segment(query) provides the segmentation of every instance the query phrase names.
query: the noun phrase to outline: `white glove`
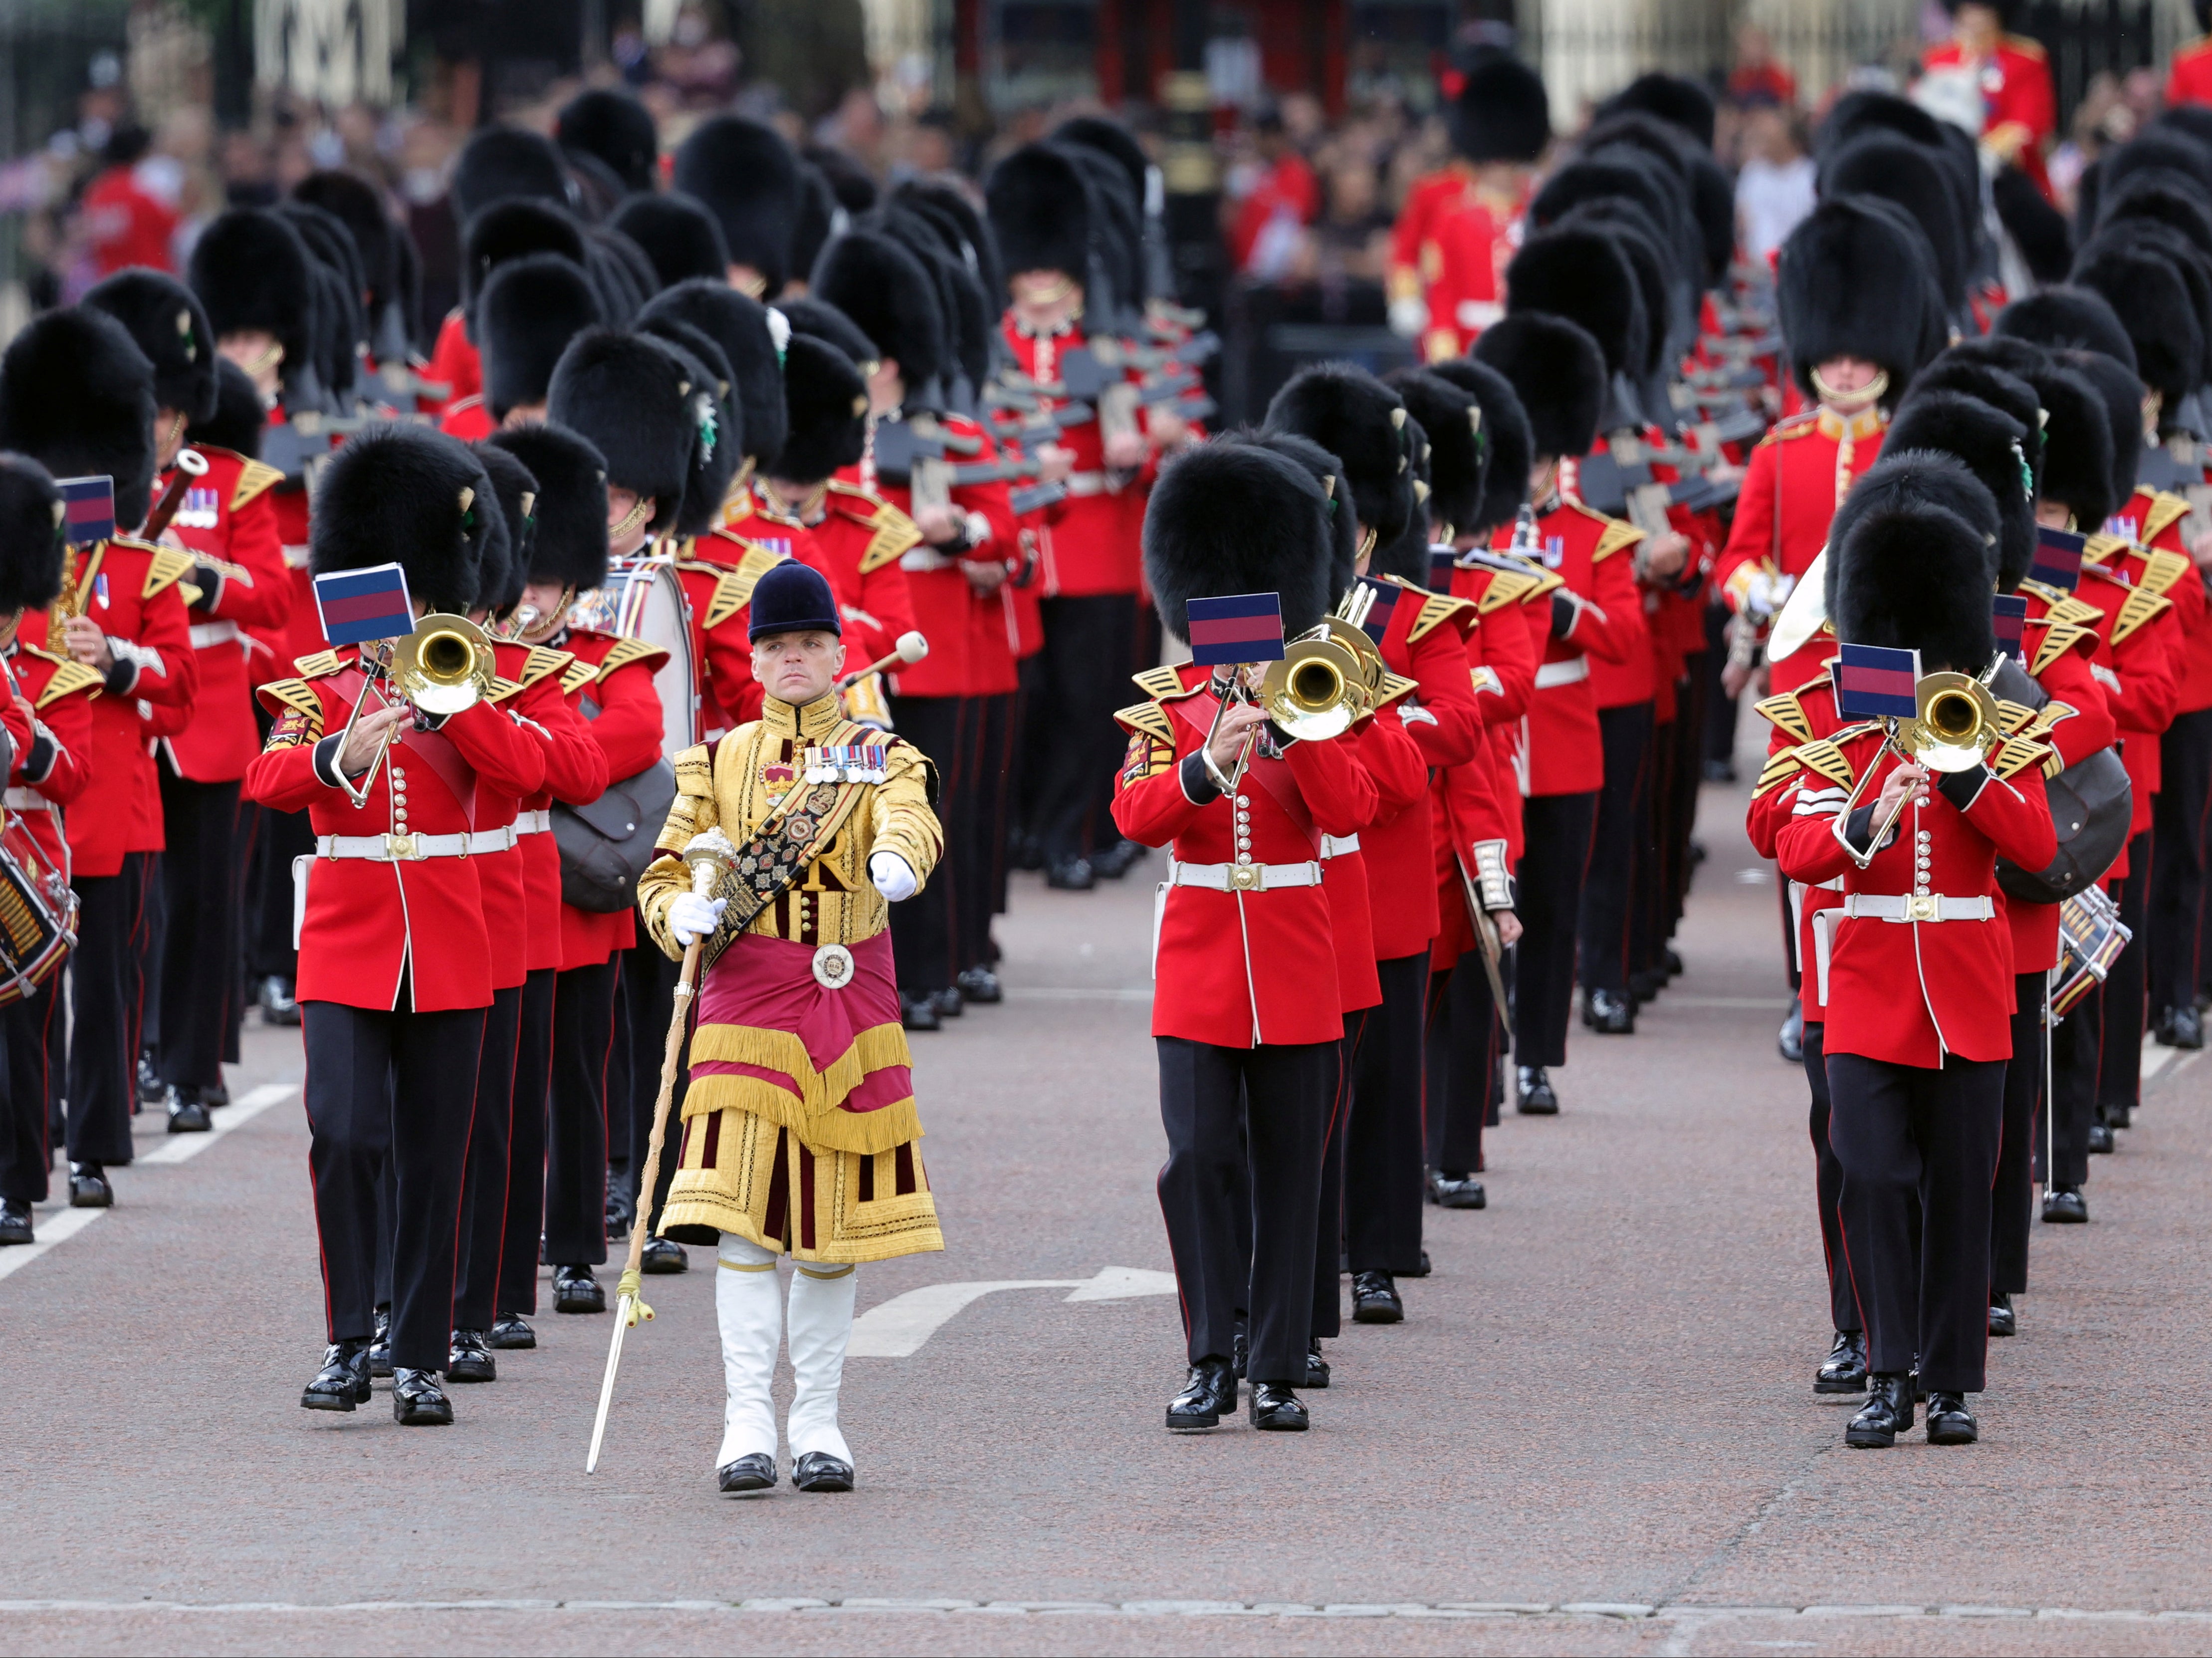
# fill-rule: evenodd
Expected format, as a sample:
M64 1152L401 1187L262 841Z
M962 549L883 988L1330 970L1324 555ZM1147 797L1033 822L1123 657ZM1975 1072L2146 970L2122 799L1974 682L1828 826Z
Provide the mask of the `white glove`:
M1762 571L1754 571L1743 586L1741 611L1745 615L1755 616L1769 615L1777 608L1774 585L1771 578Z
M1391 301L1388 309L1388 325L1393 333L1405 338L1418 338L1428 326L1429 318L1427 307L1419 295L1407 295Z
M678 942L685 946L714 932L729 901L726 899L709 900L688 891L676 897L668 911L668 927Z
M888 902L897 902L910 897L918 890L919 882L913 870L902 857L890 851L879 851L872 854L868 864L871 881Z

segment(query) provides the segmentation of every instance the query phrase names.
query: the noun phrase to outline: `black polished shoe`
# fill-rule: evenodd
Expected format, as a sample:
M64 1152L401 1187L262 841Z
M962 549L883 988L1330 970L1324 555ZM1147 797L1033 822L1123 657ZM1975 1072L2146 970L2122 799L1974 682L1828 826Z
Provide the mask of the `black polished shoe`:
M2202 1049L2206 1043L2203 1016L2193 1005L2186 1007L2161 1010L2153 1029L2155 1040L2164 1045L2181 1049Z
M778 1473L775 1458L769 1453L755 1453L738 1459L717 1469L718 1491L725 1494L746 1493L770 1489L777 1483Z
M1914 1405L1910 1376L1895 1373L1873 1376L1867 1404L1851 1418L1846 1432L1846 1445L1855 1448L1881 1448L1893 1446L1899 1433L1910 1430L1914 1421Z
M635 1217L635 1203L630 1191L627 1170L611 1168L606 1171L604 1206L607 1239L611 1242L627 1239L629 1226Z
M2104 1104L2099 1108L2102 1121L2112 1130L2124 1130L2131 1127L2132 1106L2125 1102Z
M1004 1002L1003 989L995 973L988 966L975 966L964 970L956 976L956 986L964 1002L984 1005L994 1005Z
M1790 1011L1778 1034L1777 1042L1778 1052L1786 1063L1795 1066L1802 1064L1804 1056L1803 1041L1804 1020L1802 997L1793 996Z
M797 1459L793 1467L793 1485L799 1491L812 1492L848 1492L854 1489L854 1470L849 1463L832 1455L818 1451L807 1453Z
M483 1332L458 1329L451 1332L448 1362L444 1373L448 1382L459 1383L491 1382L496 1381L496 1367Z
M1545 1067L1523 1066L1516 1067L1516 1110L1520 1114L1557 1115L1559 1109L1559 1102Z
M2009 1292L1992 1293L1988 1311L1988 1335L1993 1338L2008 1338L2016 1334L2017 1322Z
M936 1031L941 1029L941 1021L927 997L913 997L902 990L900 996L902 1028L908 1031Z
M371 1376L390 1378L394 1375L390 1343L390 1312L388 1308L380 1308L374 1310L374 1335L366 1351Z
M1468 1174L1448 1171L1433 1171L1428 1178L1428 1199L1434 1205L1449 1209L1479 1210L1486 1207L1486 1195L1482 1183Z
M277 975L270 975L261 981L257 998L264 1024L282 1026L298 1026L301 1022L301 1012L294 993L295 981Z
M1079 856L1055 860L1046 870L1046 884L1049 889L1087 892L1096 885L1096 872L1089 859Z
M1609 989L1594 989L1584 993L1583 1023L1598 1034L1634 1034L1635 1004L1631 995Z
M1686 971L1686 966L1682 957L1675 948L1670 944L1664 948L1662 958L1663 970L1668 981L1683 975Z
M1431 1275L1432 1266L1428 1252L1424 1248L1419 1254L1418 1265L1414 1268L1396 1272L1394 1276L1418 1278L1425 1278Z
M2088 1152L2094 1154L2111 1154L2115 1151L2116 1144L2112 1128L2104 1122L2094 1122L2089 1126L2087 1142Z
M941 1019L961 1017L964 1009L964 1000L957 986L947 986L932 993L929 999L932 1008Z
M1927 1398L1927 1442L1932 1445L1962 1445L1978 1442L1978 1424L1966 1405L1964 1394L1936 1389Z
M1131 868L1144 858L1148 849L1141 844L1124 839L1108 847L1094 852L1088 859L1097 878L1118 880L1123 878Z
M1228 1359L1210 1356L1192 1364L1184 1388L1170 1400L1166 1412L1166 1425L1170 1431L1185 1432L1209 1430L1218 1426L1222 1416L1235 1412L1237 1381Z
M164 1103L168 1092L167 1086L161 1081L155 1070L150 1053L142 1052L136 1064L136 1088L137 1102L142 1106L151 1106Z
M672 1275L688 1272L688 1256L680 1245L665 1237L653 1237L644 1244L641 1260L641 1272L655 1275Z
M88 1163L71 1163L70 1169L70 1207L106 1208L113 1206L112 1190L101 1165Z
M213 1121L207 1108L183 1090L172 1089L166 1093L165 1100L167 1119L167 1132L172 1134L210 1132Z
M1837 1331L1829 1356L1817 1370L1814 1388L1815 1394L1854 1394L1865 1392L1868 1382L1867 1346L1863 1332Z
M1309 1411L1288 1384L1278 1382L1261 1382L1251 1387L1248 1400L1249 1421L1253 1428L1262 1430L1304 1431L1310 1428Z
M605 1293L588 1265L563 1265L556 1267L552 1287L555 1311L563 1314L596 1314L606 1311Z
M1354 1275L1352 1289L1354 1321L1360 1323L1383 1324L1402 1321L1404 1307L1389 1274L1379 1272L1360 1272Z
M35 1242L32 1212L29 1205L0 1199L0 1245L27 1245Z
M199 1086L196 1091L196 1096L200 1103L211 1110L223 1108L232 1103L227 1084L219 1080L216 1084Z
M1232 1337L1231 1371L1235 1379L1241 1381L1246 1376L1248 1365L1249 1336L1240 1331Z
M521 1315L509 1312L498 1315L485 1338L486 1347L496 1351L533 1351L537 1345L533 1329Z
M2084 1194L2079 1187L2057 1187L2046 1190L2042 1201L2042 1220L2046 1224L2085 1224L2088 1218Z
M395 1420L401 1425L450 1425L455 1419L452 1404L438 1382L434 1372L402 1368L395 1372L392 1399Z
M1327 1389L1330 1382L1330 1366L1322 1353L1320 1338L1310 1338L1305 1370L1302 1386L1308 1389Z
M320 1369L303 1391L301 1406L306 1409L350 1412L372 1400L372 1388L366 1343L353 1341L329 1345Z

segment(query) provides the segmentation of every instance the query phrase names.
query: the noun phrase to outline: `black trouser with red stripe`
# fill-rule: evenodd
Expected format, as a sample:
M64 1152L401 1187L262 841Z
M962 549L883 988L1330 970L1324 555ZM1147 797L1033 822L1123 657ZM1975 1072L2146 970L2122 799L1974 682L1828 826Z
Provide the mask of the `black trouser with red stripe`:
M955 870L953 902L957 911L955 931L958 970L993 965L999 956L991 937L991 925L1004 884L1008 779L1015 693L962 699L960 748L967 761L970 781L964 795L968 818L954 841Z
M514 1093L524 986L495 989L481 1046L465 1175L458 1253L459 1266L454 1296L453 1328L481 1332L489 1329L495 1318L506 1226L515 1100Z
M961 744L963 698L907 696L890 699L897 733L928 757L936 767L940 791L938 811L947 854L915 896L890 907L890 923L899 988L907 996L919 998L948 987L966 963L957 962L961 871L956 852L970 829L974 805L970 780L972 757Z
M447 1363L458 1251L459 1218L486 1009L427 1012L389 1011L313 1000L302 1005L307 1069L303 1093L311 1133L310 1164L325 1284L329 1340L368 1340L372 1334L380 1232L390 1254L392 1284L391 1344L395 1367L435 1371ZM380 1228L377 1188L388 1163L392 1214Z
M2102 1001L2100 989L2093 988L2063 1017L2051 1033L2053 1092L2051 1145L2046 1152L2047 1181L2052 1187L2077 1190L2086 1185L2089 1170L2088 1136L2096 1119L2096 1087L2102 1036Z
M1522 802L1525 846L1517 870L1518 911L1525 930L1518 944L1515 992L1516 1060L1524 1067L1564 1065L1575 974L1577 928L1585 873L1589 865L1598 794L1591 793L1531 797Z
M110 877L77 877L72 884L79 899L77 942L69 963L71 1008L67 1099L67 1152L71 1163L127 1165L133 1155L130 1120L135 1091L135 1068L140 1038L141 959L148 918L146 902L153 853L125 853L120 872Z
M1429 956L1425 950L1376 964L1384 1000L1369 1017L1353 1059L1350 1106L1344 1137L1345 1230L1350 1270L1412 1274L1419 1272L1423 1217L1424 1146L1422 1108L1423 1031Z
M2035 971L2015 975L2015 1007L2011 1021L2013 1057L2008 1066L2004 1089L2002 1135L1992 1193L1990 1289L1992 1295L2019 1293L2027 1289L2027 1261L2033 1206L2034 1145L2040 1135L2040 1110L2045 1093L2047 1033L2043 1016L2048 974Z
M1655 862L1650 845L1650 766L1653 705L1648 701L1597 711L1604 753L1604 785L1598 793L1586 875L1581 890L1578 923L1580 950L1579 976L1585 990L1603 989L1626 993L1632 966L1632 908L1641 873L1648 874Z
M2133 836L2128 845L2129 872L2113 891L2120 920L2134 935L2116 958L2098 994L2101 1001L2101 1036L2096 1098L2100 1118L2130 1110L2140 1101L2142 1043L2147 1015L2146 932L2145 919L2154 855L2155 830L2146 830Z
M555 1266L603 1264L607 1259L605 1207L608 1147L605 1087L612 1037L617 967L610 962L562 971L556 976L553 1051L545 1181L545 1260Z
M2152 1012L2191 1007L2201 978L2201 924L2206 877L2207 835L2212 829L2212 708L2179 714L2161 738L2161 790L2154 805L2154 847L2148 914L2148 999Z
M1091 849L1091 830L1103 807L1110 800L1115 767L1125 742L1111 715L1136 695L1128 682L1133 659L1138 600L1133 593L1045 597L1039 604L1044 635L1041 695L1052 722L1050 735L1039 730L1030 748L1036 764L1029 832L1036 837L1047 865L1085 854Z
M48 1136L48 1107L59 1072L63 1018L59 1006L60 975L58 969L34 994L0 1006L0 1042L5 1042L5 1096L0 1096L0 1199L27 1205L44 1202L49 1194L50 1145Z
M240 811L239 782L197 782L177 774L165 750L158 759L166 847L161 860L161 887L165 914L156 977L160 1011L155 1070L163 1084L185 1090L221 1088L223 1048L235 994L240 939L237 844Z
M626 953L623 970L623 993L628 1003L631 1026L630 1182L636 1197L637 1223L653 1230L665 1205L679 1159L682 1132L682 1108L688 1084L688 1035L679 1053L673 1090L664 1117L662 1161L653 1192L641 1192L665 1054L666 1039L674 1013L674 993L682 966L647 942Z
M1832 1325L1838 1332L1859 1332L1863 1325L1845 1256L1840 1205L1844 1169L1830 1141L1831 1100L1824 1051L1824 1024L1810 1021L1804 1027L1802 1066L1812 1093L1809 1131L1816 1158L1816 1199L1831 1298Z
M1370 1011L1363 1009L1346 1014L1346 1035L1336 1046L1325 1141L1316 1237L1312 1319L1310 1337L1334 1339L1341 1332L1341 1292L1340 1260L1343 1248L1345 1132L1355 1055ZM1248 1256L1250 1246L1249 1183L1240 1178L1237 1185L1247 1194L1239 1214L1241 1240Z
M1493 1100L1502 1085L1499 1066L1504 1034L1489 977L1477 950L1470 948L1446 974L1431 979L1425 1074L1425 1139L1428 1164L1444 1175L1462 1179L1483 1170L1482 1132Z
M527 1314L535 1311L539 1242L544 1216L547 1133L556 974L551 968L530 970L521 992L518 1012L505 1208L495 1313Z

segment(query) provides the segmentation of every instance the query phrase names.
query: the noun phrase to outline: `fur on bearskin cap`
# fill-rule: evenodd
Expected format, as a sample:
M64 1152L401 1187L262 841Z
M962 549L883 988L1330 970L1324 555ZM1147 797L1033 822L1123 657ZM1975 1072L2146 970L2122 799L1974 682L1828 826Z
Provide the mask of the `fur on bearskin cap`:
M1322 484L1328 499L1324 510L1328 551L1328 604L1332 610L1358 575L1358 564L1361 531L1342 479L1342 464L1340 459L1310 439L1293 432L1243 428L1224 435L1219 441L1258 446L1291 459Z
M1091 197L1092 288L1103 278L1116 311L1129 312L1141 307L1145 295L1141 255L1143 232L1142 197L1132 190L1121 168L1102 153L1076 145L1065 150L1084 178ZM1103 303L1086 294L1087 304Z
M957 229L951 221L893 199L865 216L857 228L878 233L905 248L928 272L938 295L947 347L946 374L964 374L973 386L988 378L991 336L997 315L957 250Z
M1528 221L1536 229L1548 227L1581 203L1613 197L1624 197L1638 205L1664 234L1669 249L1680 245L1686 203L1678 181L1668 178L1650 157L1618 145L1604 158L1584 156L1556 171L1536 194L1528 210Z
M2172 262L2152 252L2100 238L2083 249L2069 280L2074 286L2093 289L2106 300L2133 345L2137 374L2160 396L2166 409L2173 410L2201 379L2205 343L2189 286Z
M901 380L915 393L943 370L949 359L945 323L932 276L914 254L888 237L873 232L856 231L836 239L825 250L810 282L812 295L838 308L868 336L879 359L896 361Z
M1141 202L1146 196L1151 162L1137 139L1122 124L1107 116L1079 115L1065 120L1048 135L1052 143L1060 145L1077 145L1103 154L1120 166L1128 179L1130 189ZM940 183L933 188L950 189ZM901 192L909 187L902 184Z
M510 453L488 449L480 442L468 446L490 482L489 522L478 567L477 594L474 607L498 617L519 601L527 574L520 561L531 528L524 505L535 495L535 478Z
M0 452L0 616L48 606L60 592L66 546L63 498L52 476L37 461L20 454Z
M218 446L252 459L258 459L269 411L251 377L236 364L219 357L216 363L217 391L215 413L208 421L193 422L190 438L194 447Z
M1993 335L2019 338L2051 349L2081 349L2099 352L2115 359L2133 374L2136 367L2134 344L2109 301L2094 289L2061 284L2012 301L1999 313L1990 329Z
M2115 510L2134 493L2144 446L2142 402L2145 390L2133 372L2114 358L2095 350L2062 348L2053 349L2056 360L2092 387L2098 398L2111 437L2112 467L2109 496ZM2086 527L2089 521L2076 509L2076 519Z
M1993 351L1979 349L1986 343L1978 339L1950 348L1934 360L1915 383L1914 394L1937 390L1959 392L1984 402L2008 417L2021 431L2023 452L2036 479L2039 480L2042 460L2041 404L2029 374L2022 372L2021 359L2010 354L2021 349L2021 342L2001 342Z
M817 168L830 183L834 197L849 215L864 212L877 203L880 192L873 177L848 152L838 147L817 143L802 146L801 157Z
M653 116L636 98L623 91L601 88L585 90L562 106L556 118L554 136L562 149L582 151L597 158L632 192L649 192L655 188L659 145L657 130Z
M767 297L780 293L791 275L790 255L802 189L798 157L782 135L765 123L728 113L711 118L695 129L676 152L672 188L692 195L719 219L732 264L758 272Z
M1815 144L1816 153L1828 154L1867 131L1887 131L1931 150L1942 147L1942 120L1922 106L1899 94L1869 89L1847 91L1837 99L1819 127Z
M985 187L986 212L1008 278L1035 270L1059 271L1080 283L1089 282L1093 233L1091 197L1073 149L1032 143L1012 152L994 168Z
M293 188L292 198L328 212L342 223L352 239L362 270L371 313L380 313L398 296L398 241L402 233L392 224L378 189L355 173L340 169L323 169L309 174Z
M116 524L125 529L142 524L149 511L155 464L153 427L155 415L152 366L121 324L105 313L77 307L46 312L24 326L0 356L0 449L15 451L41 464L57 479L106 474L114 479Z
M1844 642L1919 651L1922 672L1946 670L1979 674L1996 654L1991 610L1995 575L1993 552L1980 528L1955 512L1899 499L1906 492L1877 489L1847 525L1832 525L1826 573L1827 609L1838 640ZM1917 457L1905 455L1876 464L1852 490L1854 501L1876 471L1895 464L1903 472Z
M1595 226L1574 228L1558 225L1530 235L1510 263L1506 275L1508 315L1533 312L1563 317L1580 325L1601 347L1607 374L1642 374L1649 355L1651 319L1646 316L1634 270L1620 241Z
M1888 199L1905 208L1921 228L1935 256L1936 275L1946 307L1955 309L1965 298L1966 253L1959 223L1954 192L1937 155L1889 131L1876 130L1861 134L1832 152L1822 167L1820 185L1823 197L1863 192Z
M1395 537L1377 537L1368 558L1367 573L1379 576L1394 576L1420 587L1428 584L1428 550L1431 538L1429 522L1418 501L1431 489L1430 464L1433 450L1419 421L1409 415L1404 428L1408 450L1408 473L1418 504Z
M866 446L869 399L866 382L851 360L836 346L805 333L794 333L787 349L783 389L787 404L787 435L771 475L795 483L816 483L860 461Z
M155 398L161 408L182 412L194 427L213 417L216 407L217 355L213 331L203 306L191 290L169 275L147 269L132 267L109 276L86 293L82 304L112 316L124 326L154 367Z
M2062 282L2074 259L2072 231L2063 216L2045 198L2033 179L2015 166L2001 167L1991 182L1993 201L2001 224L2033 278L2039 283Z
M486 446L507 452L526 466L538 483L533 531L526 550L529 580L586 591L605 585L608 563L607 472L605 458L594 444L566 426L547 422L497 432L483 440Z
M733 375L720 347L702 331L675 317L665 315L640 324L638 331L655 338L679 358L694 386L695 432L684 501L674 523L678 535L695 537L713 529L744 459L743 409L736 401Z
M879 351L867 334L837 307L811 295L805 299L781 302L775 308L783 315L793 336L806 336L830 344L855 366L865 379L872 374L879 360Z
M1455 529L1471 528L1480 522L1489 459L1480 402L1472 391L1423 368L1409 367L1394 371L1384 379L1422 428L1429 446L1427 481L1431 490L1425 508L1427 523Z
M1179 639L1188 639L1186 605L1190 599L1273 592L1279 596L1285 635L1289 638L1318 625L1330 607L1329 539L1323 488L1306 468L1260 444L1214 442L1195 446L1164 464L1150 498L1141 532L1145 574L1163 625Z
M549 392L548 417L591 441L603 455L608 485L653 498L657 507L650 523L655 533L672 531L683 502L699 423L694 393L714 389L701 386L676 354L659 340L640 333L600 329L589 331L573 340L556 367Z
M2038 537L2033 510L2034 483L2029 432L2012 414L1977 394L1923 386L1899 408L1883 439L1886 453L1893 444L1901 452L1924 450L1948 453L1962 461L1989 491L1997 506L2001 525L1993 568L2014 585L2032 564ZM1991 378L2000 371L1984 370Z
M1734 190L1727 174L1707 150L1699 148L1674 124L1640 111L1624 110L1595 124L1583 141L1586 155L1619 146L1641 149L1679 177L1686 193L1703 258L1699 287L1710 287L1724 276L1733 254L1735 229Z
M994 316L1006 291L1006 276L995 237L988 221L960 188L944 179L915 179L904 181L891 192L891 202L929 211L943 235L949 228L957 239L948 243L948 250L969 268L992 305ZM1081 126L1084 117L1066 125Z
M457 161L448 191L457 220L465 223L489 204L508 198L533 198L568 207L575 200L557 145L539 133L515 128L492 127L477 130L465 144Z
M2063 503L2071 509L2078 525L2091 528L2100 526L2119 504L2112 492L2114 461L2109 411L2098 387L2087 378L2052 355L2033 380L2045 416L2043 464L2039 480L2039 498Z
M1713 96L1704 86L1686 77L1653 70L1641 75L1600 106L1598 112L1601 120L1623 111L1643 111L1670 123L1710 151L1713 144L1717 109Z
M1614 244L1634 279L1639 310L1644 319L1644 350L1625 367L1632 378L1639 380L1660 374L1667 361L1670 322L1676 312L1676 263L1671 259L1643 212L1625 198L1607 197L1582 203L1556 222L1549 232L1595 232ZM1686 281L1694 274L1694 267L1684 272Z
M396 423L370 427L349 440L332 457L319 484L311 531L310 570L319 575L397 562L405 574L410 597L435 610L465 615L478 597L483 547L499 513L483 465L466 444L425 427Z
M512 409L544 402L555 367L574 336L605 322L595 290L582 271L569 261L550 253L536 253L506 262L494 270L478 301L477 332L483 363L485 404L495 422L504 420Z
M497 202L469 221L465 228L459 277L460 302L465 319L472 327L477 296L493 270L505 261L538 253L554 254L585 270L586 241L581 225L565 210L546 202L520 199Z
M1889 376L1893 401L1923 366L1930 340L1929 311L1941 309L1920 234L1896 214L1883 211L1864 197L1832 197L1823 201L1786 237L1779 253L1777 287L1778 319L1792 369L1801 387L1811 393L1811 372L1819 363L1839 356L1856 356L1879 364Z
M2212 210L2208 210L2205 193L2188 177L2172 169L2151 168L2131 174L2106 195L2100 207L2099 228L2120 219L2143 218L2162 223L2182 234L2200 253L2212 253Z
M1539 74L1512 54L1499 49L1479 52L1468 68L1447 116L1452 148L1470 161L1533 164L1540 160L1553 137L1547 92Z
M2107 221L2081 251L2084 258L2102 247L2117 246L2165 261L2181 277L2208 354L2199 364L2197 383L2212 380L2212 260L2195 247L2185 235L2169 225L2153 219L2122 217Z
M1343 463L1339 485L1362 525L1376 533L1377 544L1395 539L1415 513L1415 497L1410 465L1411 444L1403 404L1396 393L1367 370L1345 362L1325 362L1299 371L1276 393L1268 406L1263 424L1265 431L1293 431L1312 440Z
M687 280L657 295L639 315L641 325L668 316L696 326L716 344L731 369L743 417L743 452L752 456L763 469L773 466L786 439L784 367L780 361L767 307L721 282L702 278Z
M1473 354L1477 361L1492 367L1510 384L1527 416L1534 459L1579 457L1588 452L1595 438L1607 385L1603 356L1597 343L1583 329L1563 318L1535 312L1507 317L1482 333Z
M1468 392L1482 410L1481 446L1485 452L1485 484L1475 516L1468 522L1454 525L1463 533L1486 533L1514 519L1527 495L1534 452L1527 416L1510 382L1489 365L1462 357L1425 365L1424 371Z
M610 224L596 223L586 225L587 267L592 267L594 255L623 282L633 306L632 316L661 290L662 284L657 270L642 248L626 234Z
M726 282L729 258L719 222L701 204L684 195L672 193L636 195L624 203L611 222L646 252L663 287L671 287L691 276Z
M849 222L851 216L838 203L830 182L818 168L802 160L799 169L801 180L800 207L794 224L789 265L793 273L811 270L826 242Z
M195 242L188 264L187 281L203 303L216 341L243 331L264 331L274 337L283 348L286 362L293 372L313 366L317 354L315 298L311 273L312 258L295 229L272 213L261 209L235 209L217 216Z

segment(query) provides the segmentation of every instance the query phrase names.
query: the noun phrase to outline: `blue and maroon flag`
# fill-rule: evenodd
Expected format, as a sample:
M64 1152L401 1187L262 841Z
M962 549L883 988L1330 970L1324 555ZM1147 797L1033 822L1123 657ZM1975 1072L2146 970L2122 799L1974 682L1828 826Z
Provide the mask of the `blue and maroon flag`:
M2037 546L2027 579L2061 592L2072 592L2078 587L2086 539L2085 536L2048 526L2039 528Z
M113 482L111 475L64 478L56 481L64 504L64 536L69 544L82 545L111 538L116 534Z
M1279 597L1275 592L1205 598L1193 598L1186 603L1186 618L1194 662L1203 667L1279 660L1285 655Z
M396 562L356 570L321 574L314 578L315 597L325 635L331 645L340 647L404 636L413 631L415 621L403 568Z
M1382 581L1371 577L1362 577L1359 584L1373 595L1360 625L1372 641L1379 647L1389 631L1398 603L1407 591L1393 583Z
M1999 648L2014 661L2024 664L2023 636L2027 609L2027 600L2017 595L1999 594L1993 597L1993 629Z
M1917 651L1846 643L1840 646L1832 665L1838 711L1850 719L1913 718L1917 714L1917 683L1921 676Z
M1447 546L1431 544L1429 554L1427 588L1433 592L1445 594L1449 593L1456 568L1458 555L1455 549Z

